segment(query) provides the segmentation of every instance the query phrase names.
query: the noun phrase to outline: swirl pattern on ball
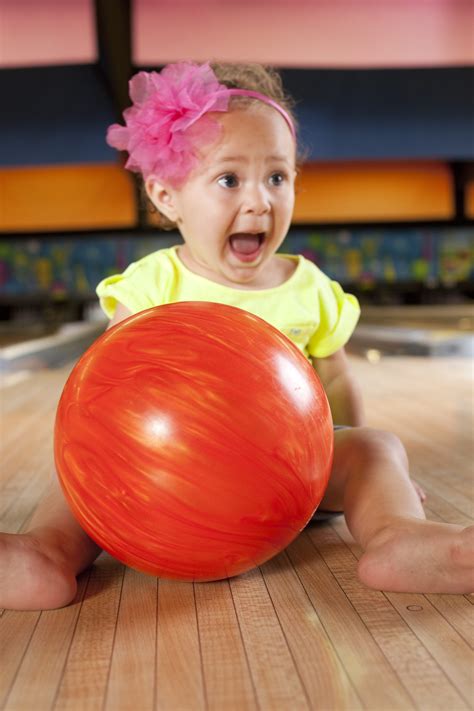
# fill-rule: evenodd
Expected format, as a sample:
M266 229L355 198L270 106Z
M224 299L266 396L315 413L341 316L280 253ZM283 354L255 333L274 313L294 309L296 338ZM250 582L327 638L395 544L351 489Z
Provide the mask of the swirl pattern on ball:
M83 355L68 379L58 407L55 429L55 458L60 482L69 505L84 530L103 548L129 566L159 576L189 580L213 580L236 575L264 562L287 546L305 526L319 504L326 487L332 460L332 423L326 397L312 366L288 339L261 319L234 307L204 302L184 302L157 307L137 314L109 330Z

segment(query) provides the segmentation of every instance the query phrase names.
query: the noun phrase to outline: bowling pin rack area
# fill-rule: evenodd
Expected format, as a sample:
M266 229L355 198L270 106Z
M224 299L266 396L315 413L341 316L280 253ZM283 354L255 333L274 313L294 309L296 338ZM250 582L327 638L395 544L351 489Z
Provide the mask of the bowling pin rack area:
M374 711L472 709L473 596L394 594L367 590L358 582L355 570L360 553L341 518L306 529L288 549L262 567L235 579L205 584L170 582L136 573L103 554L80 578L77 596L69 607L56 611L0 612L0 709L8 711L86 710L133 711L266 710L272 711L370 709ZM353 366L364 387L370 423L396 432L408 448L413 476L427 492L426 512L430 519L465 524L473 521L472 472L472 369L470 358L382 357L374 361L352 355ZM23 530L52 475L52 428L57 401L70 367L62 366L5 381L1 396L1 528L12 533Z

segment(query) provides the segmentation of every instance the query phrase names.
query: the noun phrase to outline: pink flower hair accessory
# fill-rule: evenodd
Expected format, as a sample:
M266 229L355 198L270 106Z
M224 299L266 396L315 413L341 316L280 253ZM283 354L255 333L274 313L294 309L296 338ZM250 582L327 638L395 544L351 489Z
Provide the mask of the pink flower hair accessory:
M218 137L219 125L209 117L203 115L210 111L227 111L229 98L222 95L220 85L209 66L182 63L168 65L160 72L140 72L130 80L129 89L133 105L124 111L125 127L115 124L109 127L107 134L107 144L120 150L126 150L129 154L125 167L130 170L141 173L145 179L154 173L161 179L177 185L185 178L196 162L196 149Z
M107 144L119 150L126 150L129 156L125 166L129 170L141 173L145 181L150 175L154 175L176 187L182 183L198 162L198 149L216 139L221 128L220 124L206 113L227 111L230 97L238 95L258 99L278 110L285 119L294 137L295 131L291 117L279 104L269 97L254 91L239 89L231 89L219 83L209 64L198 65L187 62L167 65L161 72L140 72L129 81L130 98L134 104L123 112L125 127L115 123L107 131Z

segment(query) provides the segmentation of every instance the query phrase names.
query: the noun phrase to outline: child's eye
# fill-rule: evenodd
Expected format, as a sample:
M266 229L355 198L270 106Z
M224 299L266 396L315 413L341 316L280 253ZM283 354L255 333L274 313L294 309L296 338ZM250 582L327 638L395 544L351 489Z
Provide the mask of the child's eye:
M237 186L238 185L238 181L237 177L233 174L227 174L218 179L218 184L226 188L233 188Z
M270 177L270 182L273 186L277 186L281 185L284 181L285 180L285 176L283 173L279 172L274 172Z

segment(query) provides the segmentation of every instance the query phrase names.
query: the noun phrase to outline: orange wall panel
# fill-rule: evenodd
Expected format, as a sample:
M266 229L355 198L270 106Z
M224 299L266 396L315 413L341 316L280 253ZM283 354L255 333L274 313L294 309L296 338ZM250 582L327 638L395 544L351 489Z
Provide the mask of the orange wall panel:
M465 207L464 205L465 216L470 219L474 219L474 179L467 183L465 190Z
M345 164L304 164L297 182L297 192L293 224L314 223L371 222L440 220L448 220L454 218L454 200L451 173L443 163L389 164ZM118 165L91 165L57 166L4 169L0 170L0 228L1 232L80 230L135 227L137 220L137 209L135 191L132 177ZM471 183L466 194L466 215L474 217L474 183ZM155 219L150 215L149 224L156 224Z
M53 166L0 169L0 231L39 231L78 230L133 227L136 223L136 201L132 178L118 165L87 164L86 165Z
M293 223L336 222L353 222L441 220L454 218L454 198L451 174L447 166L441 163L389 163L350 164L341 163L337 164L305 164L297 181L297 192Z

